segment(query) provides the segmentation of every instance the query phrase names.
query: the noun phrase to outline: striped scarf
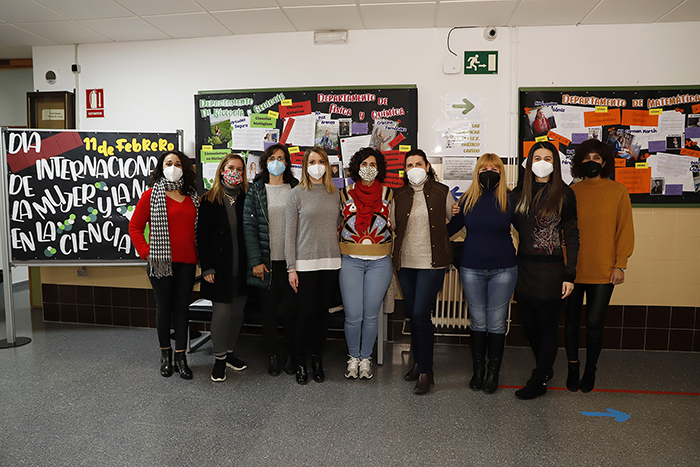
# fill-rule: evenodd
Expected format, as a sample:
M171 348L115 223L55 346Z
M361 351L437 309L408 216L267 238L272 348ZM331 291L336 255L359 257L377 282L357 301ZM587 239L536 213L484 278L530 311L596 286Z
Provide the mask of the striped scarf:
M171 182L161 176L161 179L155 183L152 190L150 204L150 249L149 256L150 276L158 278L172 276L172 262L168 222L166 196L166 191L179 191L182 187L184 183L182 178L176 182ZM197 230L199 203L199 199L196 193L192 192L189 195L195 207L197 213L195 220L195 240Z

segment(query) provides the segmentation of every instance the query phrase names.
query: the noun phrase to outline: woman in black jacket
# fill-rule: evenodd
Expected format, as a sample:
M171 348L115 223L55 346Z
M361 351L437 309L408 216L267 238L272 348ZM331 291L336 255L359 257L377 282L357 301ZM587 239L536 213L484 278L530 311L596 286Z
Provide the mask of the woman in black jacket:
M211 379L216 382L224 381L226 377L225 371L227 366L237 371L241 371L247 367L245 363L233 355L243 321L247 294L245 282L247 263L242 224L243 207L248 186L243 158L236 154L228 154L220 163L212 187L202 198L197 236L200 263L204 280L201 287L201 295L213 302L213 313L211 327L211 335L215 358Z
M291 160L286 145L276 144L271 146L265 151L260 160L262 170L251 185L244 205L243 228L248 256L247 283L256 287L260 294L260 302L263 337L269 360L268 373L273 376L277 376L281 373L278 340L278 309L281 304L285 312L284 326L284 344L286 354L285 373L292 375L296 370L294 352L294 329L296 310L296 297L288 281L284 251L285 237L285 209L287 196L298 183L291 172Z

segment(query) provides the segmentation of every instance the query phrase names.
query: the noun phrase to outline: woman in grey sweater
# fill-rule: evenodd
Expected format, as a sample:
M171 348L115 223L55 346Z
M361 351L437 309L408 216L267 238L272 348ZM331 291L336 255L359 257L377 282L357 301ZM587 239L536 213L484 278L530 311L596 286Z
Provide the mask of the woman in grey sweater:
M295 353L297 361L296 381L300 384L308 383L307 364L307 352L311 346L313 379L321 383L325 378L322 362L322 355L327 333L329 307L332 293L337 287L341 258L338 240L338 228L340 224L340 196L331 179L328 156L322 148L314 147L306 150L303 158L301 180L298 186L292 189L287 199L285 253L289 283L297 295L298 311L295 335Z

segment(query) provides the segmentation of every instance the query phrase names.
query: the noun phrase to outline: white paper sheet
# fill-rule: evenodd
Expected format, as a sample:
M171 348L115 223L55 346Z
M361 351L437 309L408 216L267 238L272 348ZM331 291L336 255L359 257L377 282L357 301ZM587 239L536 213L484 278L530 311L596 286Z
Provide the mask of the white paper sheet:
M343 164L343 167L348 167L351 158L358 150L365 147L369 147L371 138L371 135L363 135L361 136L345 137L340 139L340 145Z
M314 140L317 116L313 114L305 115L293 117L294 123L287 139L286 144L294 146L308 146L306 147L314 146ZM288 117L285 121L285 129L289 119Z
M663 153L659 153L649 156L646 160L652 170L651 175L652 178L663 178L666 185L675 184L683 184L683 191L687 191L691 192L695 190L693 176L690 170L691 164L698 159L690 156L682 156Z

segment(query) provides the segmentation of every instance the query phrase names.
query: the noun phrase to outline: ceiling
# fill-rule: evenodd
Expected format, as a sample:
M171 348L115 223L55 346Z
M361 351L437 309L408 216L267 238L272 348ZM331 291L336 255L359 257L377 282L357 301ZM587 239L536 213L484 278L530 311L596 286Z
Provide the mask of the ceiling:
M0 0L0 59L31 58L31 46L41 46L136 41L335 29L442 28L460 26L530 26L655 23L700 21L700 0L399 0Z

